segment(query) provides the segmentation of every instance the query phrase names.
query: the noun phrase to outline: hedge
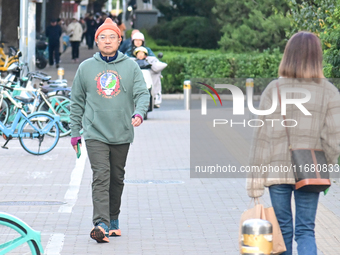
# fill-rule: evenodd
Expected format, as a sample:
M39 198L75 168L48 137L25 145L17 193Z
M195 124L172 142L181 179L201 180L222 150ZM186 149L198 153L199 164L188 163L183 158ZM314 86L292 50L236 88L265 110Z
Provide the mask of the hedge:
M266 51L262 53L257 52L250 54L240 54L224 53L217 51L199 51L195 53L169 52L163 52L164 56L162 60L168 64L162 73L163 77L162 82L162 87L163 93L183 93L183 81L186 80L196 78L274 78L278 76L278 69L282 56L278 49L272 52ZM257 85L255 92L261 92L267 84L263 83Z

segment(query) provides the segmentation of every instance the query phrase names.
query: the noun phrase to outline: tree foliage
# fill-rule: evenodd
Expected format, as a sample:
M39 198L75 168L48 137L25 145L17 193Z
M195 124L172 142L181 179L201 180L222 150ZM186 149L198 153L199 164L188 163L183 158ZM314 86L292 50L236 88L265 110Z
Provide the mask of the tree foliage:
M319 37L322 42L325 64L324 72L326 77L335 78L340 78L340 69L339 71L340 63L340 0L325 0L303 1L300 2L292 0L290 5L292 25L293 29L291 35L299 30L303 30L312 32L319 36Z
M217 27L212 25L211 21L207 17L189 16L184 16L180 17L175 17L172 21L163 23L152 28L149 32L152 37L155 38L156 43L160 45L171 45L189 47L193 47L205 49L214 49L218 47L217 43L220 37L220 32Z
M218 47L217 43L220 38L220 27L211 11L215 3L215 0L179 0L167 1L159 0L155 2L156 6L164 16L166 21L158 25L150 30L150 34L159 44L166 45L170 45L190 47L197 47L205 49L214 49Z
M286 13L290 10L286 0L245 0L241 1L229 0L214 0L217 2L211 11L217 16L218 23L222 26L222 31L223 35L219 43L222 49L235 52L243 52L247 51L271 49L279 47L279 48L283 49L285 45L285 30L289 29L290 25L290 21Z
M213 0L181 0L165 1L159 0L154 2L156 6L165 17L167 21L169 21L176 17L183 16L192 16L211 17L212 15L211 10L216 2Z

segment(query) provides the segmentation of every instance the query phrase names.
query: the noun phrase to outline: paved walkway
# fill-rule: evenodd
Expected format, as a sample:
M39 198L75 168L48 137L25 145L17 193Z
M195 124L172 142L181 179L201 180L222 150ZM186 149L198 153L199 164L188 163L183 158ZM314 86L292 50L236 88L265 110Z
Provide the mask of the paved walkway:
M16 141L10 141L8 150L0 150L0 201L62 202L56 205L0 205L0 210L17 216L42 233L42 244L47 255L95 254L104 254L219 254L238 255L238 231L240 215L248 207L250 199L246 195L244 179L200 179L190 178L190 113L183 110L165 110L161 108L150 113L148 120L135 130L135 140L130 150L126 170L126 183L123 196L120 220L122 237L110 238L110 244L98 244L88 237L92 226L91 171L85 151L78 161L68 138L61 138L56 148L46 155L37 157L26 153ZM328 196L321 195L317 224L317 240L320 254L331 255L338 254L340 247L339 237L340 231L340 186L335 182ZM229 144L225 144L228 151L227 158L232 158L237 164L244 165L249 147L249 131L242 129L236 129L224 135L229 136ZM63 55L61 65L65 68L66 76L70 81L78 65L71 63L70 55ZM80 52L81 59L90 56L94 53L83 47ZM49 67L44 70L56 78L58 73L55 67ZM264 204L270 205L268 193L263 198ZM27 254L24 247L13 254ZM0 241L6 236L0 230ZM178 100L178 105L183 105L183 101ZM167 101L163 101L166 109Z

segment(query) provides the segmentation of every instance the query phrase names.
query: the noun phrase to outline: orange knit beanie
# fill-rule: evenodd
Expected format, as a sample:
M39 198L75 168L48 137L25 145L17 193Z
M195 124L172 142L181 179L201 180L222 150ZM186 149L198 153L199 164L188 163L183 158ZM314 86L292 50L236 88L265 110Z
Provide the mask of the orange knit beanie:
M121 32L116 23L111 20L113 19L109 18L106 18L105 22L100 26L98 28L95 34L95 39L97 39L98 35L104 30L108 29L112 30L118 34L119 38L121 38Z

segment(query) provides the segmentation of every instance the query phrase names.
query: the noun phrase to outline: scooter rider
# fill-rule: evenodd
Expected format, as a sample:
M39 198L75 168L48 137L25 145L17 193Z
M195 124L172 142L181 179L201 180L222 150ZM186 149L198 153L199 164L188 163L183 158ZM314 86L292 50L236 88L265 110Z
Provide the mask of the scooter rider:
M148 52L148 56L155 56L151 49L145 46L144 46L145 42L145 40L144 36L141 32L137 32L133 34L131 38L131 45L128 50L127 50L125 54L129 57L133 57L133 53L136 48L139 47L143 46L144 47L146 48Z

